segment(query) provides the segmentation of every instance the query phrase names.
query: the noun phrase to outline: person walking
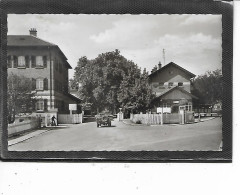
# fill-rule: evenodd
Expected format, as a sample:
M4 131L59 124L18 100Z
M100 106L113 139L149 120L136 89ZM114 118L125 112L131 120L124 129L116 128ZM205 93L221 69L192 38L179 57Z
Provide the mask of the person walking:
M56 122L55 121L56 117L53 115L52 119L51 117L52 123L51 124L52 126L56 126Z

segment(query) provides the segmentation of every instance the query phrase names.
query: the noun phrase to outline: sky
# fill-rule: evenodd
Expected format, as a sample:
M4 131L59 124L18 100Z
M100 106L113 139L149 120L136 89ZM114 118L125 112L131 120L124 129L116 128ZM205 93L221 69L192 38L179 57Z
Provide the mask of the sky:
M208 70L222 69L222 15L179 15L175 14L171 15L164 14L158 15L96 15L73 14L67 15L62 14L58 15L50 14L24 14L22 15L8 14L8 35L29 35L29 28L36 28L38 37L42 39L58 45L68 59L68 61L73 68L69 73L70 79L74 74L74 70L80 57L85 56L89 59L95 59L99 54L119 49L121 54L128 59L136 63L142 70L145 68L150 72L154 66L160 62L164 65L172 61L196 75L204 74ZM164 64L163 49L165 50L165 64Z

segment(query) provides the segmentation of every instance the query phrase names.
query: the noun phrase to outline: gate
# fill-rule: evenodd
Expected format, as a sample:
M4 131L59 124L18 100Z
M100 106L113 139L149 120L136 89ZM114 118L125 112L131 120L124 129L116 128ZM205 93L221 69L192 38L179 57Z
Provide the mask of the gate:
M82 114L58 114L58 123L63 124L77 124L82 123Z

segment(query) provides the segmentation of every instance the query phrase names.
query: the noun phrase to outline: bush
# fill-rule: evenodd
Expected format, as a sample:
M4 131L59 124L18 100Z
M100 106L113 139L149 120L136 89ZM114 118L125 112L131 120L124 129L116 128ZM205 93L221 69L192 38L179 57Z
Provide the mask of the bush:
M136 124L142 124L142 123L139 119L138 121L137 119Z

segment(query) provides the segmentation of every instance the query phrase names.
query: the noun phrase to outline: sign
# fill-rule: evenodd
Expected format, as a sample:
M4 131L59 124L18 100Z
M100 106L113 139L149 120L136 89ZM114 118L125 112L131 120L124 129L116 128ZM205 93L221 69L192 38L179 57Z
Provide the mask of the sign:
M77 110L77 104L69 104L69 110Z
M163 110L163 113L171 113L171 107L167 107L161 108L163 107L157 107L157 113L161 113Z
M180 102L178 101L173 101L174 104L178 104Z

